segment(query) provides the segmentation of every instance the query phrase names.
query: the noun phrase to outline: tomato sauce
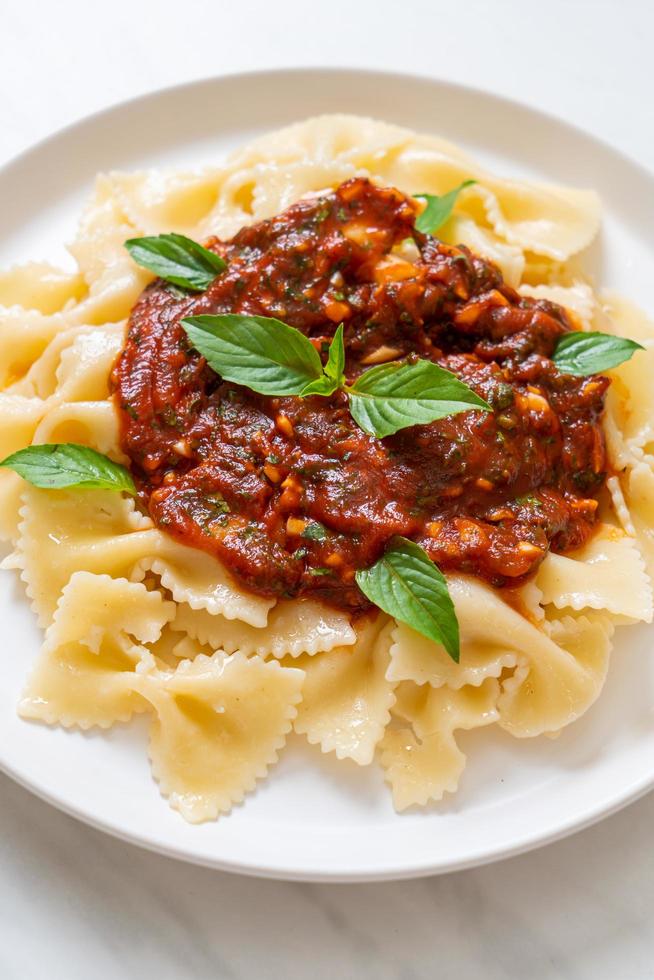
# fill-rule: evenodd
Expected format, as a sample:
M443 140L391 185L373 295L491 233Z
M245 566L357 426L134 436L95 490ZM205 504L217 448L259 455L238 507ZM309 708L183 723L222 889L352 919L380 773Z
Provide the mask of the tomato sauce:
M580 547L593 531L598 494L606 478L606 457L600 421L608 379L601 376L576 377L560 373L551 359L559 335L575 327L568 312L553 303L522 297L504 283L499 270L463 246L454 247L414 230L417 204L397 190L356 178L331 191L303 199L278 216L243 229L231 241L210 240L206 245L225 259L229 266L203 293L186 294L158 280L146 288L131 314L125 346L113 374L122 427L122 447L130 458L142 501L156 525L182 542L214 554L250 589L265 596L316 596L343 607L364 609L369 604L355 583L355 571L375 563L394 534L418 541L442 570L468 572L499 586L519 583L534 572L550 548L559 553ZM267 397L221 379L190 346L179 320L188 315L228 313L274 316L304 332L323 356L339 322L345 326L346 374L350 382L371 365L417 357L430 359L458 375L492 406L493 413L470 411L377 440L357 428L342 392L329 398Z

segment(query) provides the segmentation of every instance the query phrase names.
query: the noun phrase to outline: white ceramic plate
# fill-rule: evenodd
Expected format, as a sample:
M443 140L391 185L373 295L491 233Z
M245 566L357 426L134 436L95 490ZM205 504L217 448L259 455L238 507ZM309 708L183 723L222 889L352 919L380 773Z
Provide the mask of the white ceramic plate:
M409 877L463 868L518 853L581 828L635 799L654 784L654 661L649 655L654 628L619 629L610 674L600 702L558 738L519 741L487 728L460 736L470 760L459 793L434 809L397 816L379 770L337 761L293 737L269 779L228 817L200 826L188 826L161 798L149 772L143 720L102 733L67 732L19 721L14 708L41 640L19 583L6 572L0 582L0 617L4 635L0 692L0 767L33 792L84 821L142 846L212 867L271 877L341 881ZM249 74L205 81L163 91L116 107L81 122L43 142L0 171L0 198L3 202L0 265L33 258L63 259L62 243L71 238L78 212L98 170L212 162L257 133L321 112L346 111L370 115L452 139L502 173L593 187L600 192L606 209L603 235L591 258L598 280L651 308L651 272L654 255L654 179L640 167L586 134L531 109L479 92L431 80L372 72L300 70Z

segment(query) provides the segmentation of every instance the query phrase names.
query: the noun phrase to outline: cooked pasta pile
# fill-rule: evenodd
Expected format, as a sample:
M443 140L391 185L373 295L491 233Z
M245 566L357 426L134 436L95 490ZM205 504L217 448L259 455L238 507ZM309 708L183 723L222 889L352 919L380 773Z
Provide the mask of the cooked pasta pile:
M262 138L235 154L222 166L196 173L113 173L100 176L70 251L78 267L72 274L34 263L0 274L0 458L32 443L81 442L125 464L109 377L124 340L126 319L151 275L133 263L123 245L126 239L175 231L201 241L213 234L228 238L244 225L276 214L303 195L363 174L407 192L441 194L467 178L476 180L440 235L453 244L461 242L498 265L508 283L526 295L550 299L570 309L580 326L638 339L645 349L612 372L604 425L611 468L597 532L577 554L548 554L535 578L510 597L471 576L447 576L461 631L461 660L457 665L439 645L381 613L352 624L348 613L313 600L273 600L244 590L212 555L187 547L155 527L130 498L106 491L38 490L12 472L0 469L0 534L13 548L3 567L17 569L46 638L18 709L23 717L68 727L107 727L143 711L151 714L150 758L162 793L188 821L199 822L229 811L267 773L292 728L323 751L365 766L380 761L399 811L455 792L466 761L455 732L495 724L518 738L555 733L586 712L604 686L615 625L651 620L654 561L654 360L654 328L634 307L612 296L595 296L574 258L590 244L599 227L599 204L594 193L497 179L446 142L366 119L334 115L310 120Z

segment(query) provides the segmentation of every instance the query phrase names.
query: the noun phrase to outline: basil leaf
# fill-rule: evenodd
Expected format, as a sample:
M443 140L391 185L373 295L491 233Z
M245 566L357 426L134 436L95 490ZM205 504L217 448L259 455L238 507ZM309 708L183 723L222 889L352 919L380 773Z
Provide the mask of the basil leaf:
M304 387L300 393L301 397L306 397L312 395L317 395L327 397L333 394L339 387L338 382L329 378L325 375L322 376Z
M642 350L643 346L633 340L597 332L570 332L560 337L552 360L561 372L578 376L586 376L602 372L618 365L629 359L636 350Z
M241 384L264 395L300 395L310 382L321 378L323 372L319 355L311 343L301 332L274 318L232 314L204 315L183 319L181 323L191 343L206 359L210 367L226 380Z
M14 453L0 462L0 467L10 468L34 486L47 489L79 488L84 489L110 489L135 494L136 490L132 477L127 469L91 448L73 443L33 445Z
M427 360L420 360L407 364L388 363L374 367L362 374L352 387L348 387L351 413L358 424L369 435L383 438L411 425L425 424L444 417L470 410L491 411L490 406L452 373Z
M390 546L380 560L369 569L356 572L357 584L366 597L385 612L430 639L443 645L452 659L458 663L460 654L459 628L453 603L449 593L445 577L420 546L404 537L393 538Z
M208 365L226 380L241 384L264 395L329 396L342 387L349 395L351 414L362 429L369 434L381 438L408 426L427 423L446 416L473 409L490 410L490 406L454 375L429 361L420 360L410 364L383 364L364 372L351 388L345 385L343 373L345 358L342 324L337 330L330 346L328 360L324 370L318 354L311 343L301 332L274 318L229 314L185 318L181 322L191 343L207 359Z
M417 194L413 196L426 202L426 209L416 218L415 227L418 231L427 234L434 234L447 220L451 214L459 194L463 189L476 183L474 180L466 180L452 190L441 196L426 194Z
M188 290L201 291L207 288L219 274L227 268L227 263L218 255L183 235L172 233L156 236L130 239L123 243L133 259L137 264L154 272L161 278L170 283Z
M305 387L300 394L304 397L311 395L330 396L344 384L344 372L345 358L343 335L343 325L340 324L329 346L328 359L324 367L322 376Z
M330 345L328 353L328 359L324 369L324 373L327 377L336 382L338 387L342 386L344 379L345 355L343 333L343 324L340 324L335 333Z

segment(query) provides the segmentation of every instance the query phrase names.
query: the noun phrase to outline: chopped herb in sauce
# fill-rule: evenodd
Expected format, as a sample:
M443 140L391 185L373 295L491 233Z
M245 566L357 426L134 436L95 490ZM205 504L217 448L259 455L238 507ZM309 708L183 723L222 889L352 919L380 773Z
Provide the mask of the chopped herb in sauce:
M324 525L316 521L311 521L302 532L301 536L307 539L321 541L328 537L328 533Z

